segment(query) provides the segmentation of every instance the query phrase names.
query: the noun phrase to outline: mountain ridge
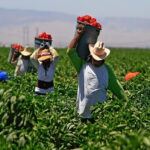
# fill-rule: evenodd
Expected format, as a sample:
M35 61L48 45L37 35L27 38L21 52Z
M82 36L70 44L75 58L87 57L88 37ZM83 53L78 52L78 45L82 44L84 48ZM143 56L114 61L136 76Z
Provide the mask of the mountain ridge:
M2 43L7 45L12 43L17 42L24 44L34 45L34 37L38 28L39 33L44 31L52 34L55 40L59 41L54 44L59 45L66 46L74 34L76 24L76 18L79 17L72 14L62 13L63 12L47 11L28 10L8 9L0 8L0 34L3 35L0 39L0 44ZM111 46L126 46L127 42L129 47L138 46L139 43L143 43L139 47L150 47L150 18L146 18L124 17L104 17L98 16L96 20L102 24L102 33L99 39L104 40ZM26 27L30 33L23 39L23 31ZM24 41L22 40L27 39Z

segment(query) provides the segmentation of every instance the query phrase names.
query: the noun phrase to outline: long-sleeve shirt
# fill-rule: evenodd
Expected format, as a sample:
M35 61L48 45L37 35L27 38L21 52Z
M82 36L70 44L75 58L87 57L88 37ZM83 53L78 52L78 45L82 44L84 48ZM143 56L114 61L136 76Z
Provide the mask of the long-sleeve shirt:
M26 60L28 59L22 59L22 55L20 55L18 59L17 64L16 66L14 75L17 76L18 75L22 75L26 73L28 69L30 59Z
M53 81L55 70L58 60L58 55L56 53L55 49L53 49L52 47L49 49L53 56L53 60L49 67L46 71L46 72L45 74L45 70L43 66L42 62L38 61L37 58L39 50L40 49L35 50L31 56L30 58L32 63L35 67L37 69L38 75L38 81L42 82L40 81L44 82L42 83L49 85L47 84L51 83L49 87L50 88L42 88L38 86L35 87L35 92L39 93L44 94L48 93L54 90Z
M90 106L95 105L96 105L97 102L101 102L101 103L107 100L107 89L111 90L113 94L117 96L120 99L126 99L126 97L123 89L117 80L110 66L104 63L104 64L99 67L96 67L89 62L85 62L84 60L79 57L74 49L68 49L67 52L69 57L70 57L73 64L75 68L78 73L78 83L77 102L77 110L80 115L85 118L90 118L91 115Z

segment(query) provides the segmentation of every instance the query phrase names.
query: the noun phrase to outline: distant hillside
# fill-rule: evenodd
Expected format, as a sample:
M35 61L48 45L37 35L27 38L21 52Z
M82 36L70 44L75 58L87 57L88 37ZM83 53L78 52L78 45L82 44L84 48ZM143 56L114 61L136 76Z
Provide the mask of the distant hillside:
M29 23L41 22L45 21L43 22L56 21L65 21L70 22L74 21L75 16L74 16L67 14L59 12L55 12L49 11L51 12L46 11L44 12L40 11L26 10L13 10L0 8L0 28L1 26L14 25L19 25Z
M77 16L60 12L45 11L45 12L40 11L26 10L13 10L0 8L0 35L4 35L0 37L0 45L4 44L9 45L12 43L20 43L24 45L29 45L34 46L34 39L35 35L44 31L51 33L54 40L53 43L54 46L63 47L67 46L75 32L76 20ZM114 17L100 17L92 16L97 18L97 19L102 25L103 29L100 34L99 39L105 42L107 46L122 47L150 47L150 19L138 18L118 17L120 18Z
M139 29L150 30L150 19L140 18L136 18L130 17L132 18L126 17L104 17L106 18L101 18L101 23L102 21L105 27L106 25L108 29L109 28L113 30L115 30L119 28L127 31L128 32Z
M0 8L0 26L14 25L30 23L41 22L51 22L56 21L71 22L75 22L75 19L78 17L64 13L60 12L44 11L46 12L41 11L25 10L13 10ZM99 21L105 26L112 29L122 28L127 30L128 31L134 30L137 29L150 29L150 19L138 18L119 17L104 17L106 18L101 17L97 17L98 22Z

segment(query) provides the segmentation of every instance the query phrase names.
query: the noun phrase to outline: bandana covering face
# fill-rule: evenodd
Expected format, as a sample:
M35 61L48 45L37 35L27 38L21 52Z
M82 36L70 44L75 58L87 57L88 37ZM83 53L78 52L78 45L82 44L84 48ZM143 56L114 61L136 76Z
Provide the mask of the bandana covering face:
M46 53L42 53L41 56L46 56L50 55L50 52L44 52Z
M43 49L45 50L41 50L39 51L38 60L40 61L44 61L48 59L52 60L53 58L52 54L51 53L48 49Z

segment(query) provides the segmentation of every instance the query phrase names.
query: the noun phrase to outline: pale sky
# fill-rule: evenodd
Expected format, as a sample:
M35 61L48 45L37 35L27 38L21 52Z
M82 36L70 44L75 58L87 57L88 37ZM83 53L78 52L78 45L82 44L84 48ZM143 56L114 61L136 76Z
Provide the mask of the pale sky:
M76 15L81 16L87 14L97 17L115 16L121 17L119 16L135 17L146 18L150 18L150 0L0 0L0 8L20 9L40 10L43 11L49 11L64 12L64 13Z

